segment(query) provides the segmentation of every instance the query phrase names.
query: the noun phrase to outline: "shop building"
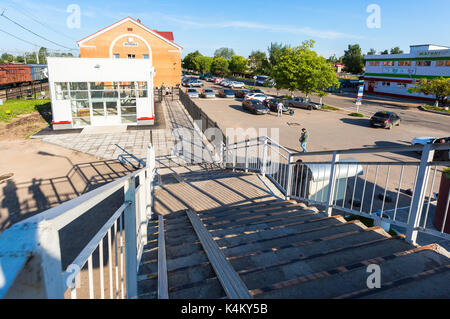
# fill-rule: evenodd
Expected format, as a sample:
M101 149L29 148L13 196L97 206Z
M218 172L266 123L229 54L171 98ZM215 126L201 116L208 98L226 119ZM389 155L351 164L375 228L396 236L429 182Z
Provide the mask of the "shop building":
M434 95L426 95L422 93L415 93L411 92L411 88L415 86L418 81L425 79L429 80L442 77L446 78L450 78L450 48L445 46L431 45L415 45L410 47L410 54L372 55L365 56L365 73L362 78L365 82L365 91L369 93L426 100L435 100Z

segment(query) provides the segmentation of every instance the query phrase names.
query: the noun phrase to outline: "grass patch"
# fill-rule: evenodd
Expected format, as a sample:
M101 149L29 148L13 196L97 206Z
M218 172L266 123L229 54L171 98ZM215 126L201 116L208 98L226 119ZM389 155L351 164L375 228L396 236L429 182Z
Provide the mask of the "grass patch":
M447 168L443 170L443 175L444 173L445 178L450 179L450 167Z
M323 106L322 104L322 109L326 110L335 111L336 111L340 109L330 106L324 104Z
M442 107L439 107L427 105L422 105L423 108L429 110L442 112L446 113L450 113L450 109L446 110Z
M364 118L364 115L360 113L353 113L349 114L349 116L362 118L363 116Z
M49 113L51 109L50 100L46 99L32 100L16 99L11 100L7 100L4 104L0 106L0 122L9 122L13 119L19 115L28 114L36 112L45 113Z

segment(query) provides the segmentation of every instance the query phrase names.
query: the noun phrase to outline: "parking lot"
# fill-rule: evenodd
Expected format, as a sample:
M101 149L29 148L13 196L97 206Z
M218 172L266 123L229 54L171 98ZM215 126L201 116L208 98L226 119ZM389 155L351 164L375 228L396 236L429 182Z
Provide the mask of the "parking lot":
M357 118L349 116L349 111L344 109L337 111L320 110L310 111L303 109L293 109L296 113L292 116L285 114L281 117L277 117L277 114L272 112L266 115L255 115L242 110L242 99L217 97L207 99L199 98L194 101L224 130L231 128L235 129L242 128L269 129L269 136L271 128L279 128L279 143L291 149L300 150L298 141L301 128L306 127L310 133L309 151L319 151L341 149L372 147L376 146L381 147L408 145L415 136L430 136L441 137L450 135L450 117L426 113L410 109L390 108L404 118L406 112L408 120L404 120L401 125L390 130L384 129L378 129L370 127L369 118ZM211 88L217 92L222 86L204 81L204 88ZM373 113L379 110L378 106L373 106ZM425 118L428 124L422 125ZM201 88L196 89L201 93Z

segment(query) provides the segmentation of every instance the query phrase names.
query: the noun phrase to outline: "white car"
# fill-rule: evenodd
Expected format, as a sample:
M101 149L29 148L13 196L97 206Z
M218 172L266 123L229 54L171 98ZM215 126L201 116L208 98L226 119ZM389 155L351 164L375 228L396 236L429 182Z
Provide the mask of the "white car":
M250 99L261 101L259 102L264 102L267 98L268 97L264 94L258 93L250 93L245 96L244 100L252 100Z
M242 82L235 81L231 82L231 88L239 88L241 89L245 87L245 84Z
M188 96L191 98L199 98L199 94L197 90L192 88L189 88L187 91Z

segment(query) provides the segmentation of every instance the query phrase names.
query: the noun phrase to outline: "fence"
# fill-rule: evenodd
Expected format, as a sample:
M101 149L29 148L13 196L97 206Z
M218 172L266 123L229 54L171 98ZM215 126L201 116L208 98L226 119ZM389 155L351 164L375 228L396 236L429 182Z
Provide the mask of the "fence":
M45 92L45 91L49 90L49 86L48 82L32 82L34 83L23 86L19 86L11 88L0 89L0 99L4 100L20 98L36 98L41 96L41 92Z
M372 219L377 224L389 223L398 231L404 231L409 242L416 243L419 232L448 240L450 236L447 224L450 201L450 193L439 194L439 180L444 173L438 174L445 167L450 165L448 155L450 148L449 144L408 147L380 148L308 153L293 153L267 137L263 137L224 146L224 168L258 172L270 179L288 199L302 200L314 205L323 205L329 216L335 210ZM389 161L357 161L353 158L344 159L345 156L364 158L367 154L416 154L413 152L421 152L420 160L405 161L401 159ZM438 223L434 215L438 213L436 209L431 210L431 205L435 206L440 197L442 215Z
M151 216L153 180L155 167L155 154L153 148L149 145L146 167L118 180L14 225L3 233L0 239L0 298L73 298L77 298L77 291L85 291L91 300L95 295L100 298L135 298L137 294L137 273L144 246L147 242L147 223ZM81 252L63 270L62 255L65 251L62 247L68 247L61 240L61 231L70 224L75 223L88 215L90 210L120 191L123 191L123 200L120 206L100 228L94 236L81 248ZM88 281L82 282L80 277L83 271ZM84 236L83 229L78 229L76 236ZM98 267L94 270L94 263L98 261Z
M213 137L208 135L210 134L206 134L208 129L215 129L219 131L222 135L223 143L226 143L226 137L224 133L217 123L210 118L185 92L184 93L181 87L179 90L179 99L186 109L193 120L197 122L201 121L201 126L202 134L203 132L210 143L214 142L216 137L212 138Z

